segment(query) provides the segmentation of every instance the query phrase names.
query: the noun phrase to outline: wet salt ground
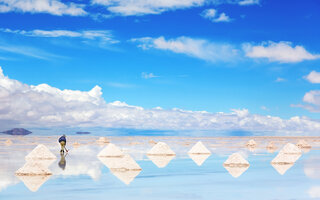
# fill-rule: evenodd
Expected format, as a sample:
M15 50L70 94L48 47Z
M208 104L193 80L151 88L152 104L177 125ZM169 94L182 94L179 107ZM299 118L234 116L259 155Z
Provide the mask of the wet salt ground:
M149 138L110 138L111 142L116 144L130 154L143 169L138 175L128 186L115 176L95 156L104 147L95 144L93 138L88 139L81 137L70 138L69 148L75 140L81 144L78 148L71 148L70 153L66 158L66 170L59 168L58 163L60 158L58 154L59 146L49 138L42 137L37 139L37 143L44 143L59 158L49 167L53 174L36 192L31 192L13 173L24 164L24 157L37 145L32 143L33 137L21 139L11 138L14 143L10 146L0 145L0 199L122 199L256 199L320 199L320 151L319 138L311 138L307 140L313 146L311 151L302 154L300 158L284 175L280 175L269 163L278 153L268 153L265 148L268 140L276 140L277 151L287 142L296 143L297 138L281 138L277 140L268 138L257 138L258 147L252 152L243 147L248 138L225 138L215 139L209 138L200 140L211 150L212 154L201 166L197 166L186 153L199 138L151 138L156 141L166 141L178 155L165 167L160 169L144 154L153 146L148 144ZM237 178L231 176L222 164L233 152L241 152L250 163L250 168ZM8 138L0 138L3 143Z

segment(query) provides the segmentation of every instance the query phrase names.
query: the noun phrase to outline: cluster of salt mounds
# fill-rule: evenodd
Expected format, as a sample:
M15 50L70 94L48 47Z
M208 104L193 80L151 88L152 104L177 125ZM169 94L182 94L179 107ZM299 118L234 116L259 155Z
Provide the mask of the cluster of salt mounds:
M175 153L166 143L162 142L158 142L157 144L152 147L152 149L147 152L147 155L150 160L159 168L163 168L166 167L175 156L176 155Z
M248 169L250 165L248 161L243 158L239 153L233 153L233 154L229 156L227 160L225 161L223 165L226 170L234 177L237 178Z
M127 185L130 184L141 171L142 170L141 168L130 155L126 154L125 154L115 145L111 143L103 149L97 156L100 161L107 167L110 169L111 173Z
M191 159L199 166L201 166L205 161L211 154L211 152L205 147L201 141L199 141L189 150L188 154Z
M288 143L281 149L275 158L271 161L271 165L277 170L279 174L284 175L286 171L292 167L297 160L301 157L302 151L295 145L291 143Z
M24 182L25 185L30 191L35 192L49 179L52 174L53 173L49 170L49 166L56 160L56 156L45 146L41 144L39 144L36 148L31 151L25 158L26 162L23 167L22 167L16 171L16 175L20 180Z

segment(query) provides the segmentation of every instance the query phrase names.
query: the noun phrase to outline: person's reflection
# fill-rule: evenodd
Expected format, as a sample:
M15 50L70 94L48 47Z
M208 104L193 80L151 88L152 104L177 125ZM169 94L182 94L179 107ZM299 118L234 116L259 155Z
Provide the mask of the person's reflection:
M61 156L61 158L58 164L61 169L64 170L66 166L66 161L65 157L66 159L66 154L60 154Z

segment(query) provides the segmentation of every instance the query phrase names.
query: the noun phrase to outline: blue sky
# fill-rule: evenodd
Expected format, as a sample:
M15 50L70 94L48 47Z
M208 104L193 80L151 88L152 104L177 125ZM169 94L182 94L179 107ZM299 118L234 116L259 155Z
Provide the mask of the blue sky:
M320 62L320 23L320 3L315 0L298 1L252 0L223 0L153 1L141 0L133 2L115 0L111 1L97 0L87 1L77 0L71 1L51 0L39 1L35 0L15 1L0 0L0 65L5 75L28 85L36 85L44 83L61 90L66 89L88 91L98 84L102 89L102 97L107 102L119 101L149 109L156 107L167 109L177 108L185 110L229 113L231 109L247 109L252 113L265 116L269 115L289 119L294 116L305 116L312 119L319 119L320 92L318 93L320 78L319 70ZM313 71L313 76L308 76Z

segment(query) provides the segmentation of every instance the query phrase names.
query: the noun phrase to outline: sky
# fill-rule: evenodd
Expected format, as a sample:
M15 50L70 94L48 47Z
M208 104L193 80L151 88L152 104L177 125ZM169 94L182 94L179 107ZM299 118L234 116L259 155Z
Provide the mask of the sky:
M20 126L33 127L72 126L98 126L114 128L163 129L247 130L252 131L265 130L313 132L320 130L320 68L320 12L320 3L316 0L284 0L280 1L272 0L152 0L121 1L117 0L0 0L0 64L2 73L0 75L0 124L10 127Z

